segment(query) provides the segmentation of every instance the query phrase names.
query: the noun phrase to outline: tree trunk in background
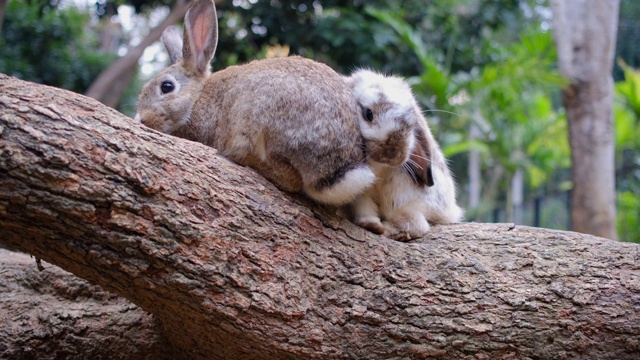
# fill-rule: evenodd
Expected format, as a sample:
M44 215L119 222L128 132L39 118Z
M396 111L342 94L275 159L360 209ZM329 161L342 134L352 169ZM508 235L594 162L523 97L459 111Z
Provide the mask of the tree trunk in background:
M511 206L512 218L510 221L514 222L516 224L523 224L523 217L524 195L524 170L519 167L515 171L511 179L510 189L511 193L511 203L506 206Z
M100 22L98 26L98 30L99 35L98 39L100 44L100 51L107 53L117 53L120 41L124 34L122 23L111 21L113 16L117 16L117 8L115 4L114 6L105 6L105 12L100 19Z
M615 183L615 147L612 103L614 94L612 71L616 37L619 0L552 0L554 36L558 50L558 60L561 73L570 78L571 83L563 92L563 100L567 113L572 160L572 218L573 230L617 240L616 222Z
M213 148L155 132L84 96L0 75L0 243L57 265L127 299L154 315L163 335L184 359L501 359L527 358L636 359L640 346L640 246L576 233L492 224L436 225L424 239L403 244L368 232L334 215L336 210L313 204L299 196L282 193L257 173L218 156Z
M129 49L125 55L119 58L99 75L90 86L86 93L86 95L95 99L110 107L115 108L129 84L138 64L138 60L142 55L147 47L160 39L161 35L165 28L178 22L184 17L189 7L187 0L177 0L172 8L171 12L161 24L155 28L136 46Z

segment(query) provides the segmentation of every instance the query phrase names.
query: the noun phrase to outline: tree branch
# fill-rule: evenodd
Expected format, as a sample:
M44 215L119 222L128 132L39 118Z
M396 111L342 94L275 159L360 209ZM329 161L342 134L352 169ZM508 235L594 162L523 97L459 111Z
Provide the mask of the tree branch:
M296 195L282 193L255 172L225 160L209 147L154 132L86 97L0 75L0 242L43 259L124 297L153 314L161 324L164 336L187 357L227 359L425 358L464 359L549 358L633 359L640 349L640 246L575 233L493 224L469 224L435 227L426 238L410 243L397 242L367 232Z
M38 271L35 260L27 255L0 249L0 266L2 275L0 279L0 309L0 359L112 358L125 359L175 359L177 355L169 345L162 334L160 326L151 315L126 300L106 291L54 266L45 263L44 271Z

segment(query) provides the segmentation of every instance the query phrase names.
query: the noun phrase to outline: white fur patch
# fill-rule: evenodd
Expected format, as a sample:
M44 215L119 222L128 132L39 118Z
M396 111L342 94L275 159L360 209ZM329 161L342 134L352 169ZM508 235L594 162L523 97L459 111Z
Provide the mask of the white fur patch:
M320 202L328 204L341 205L351 202L360 194L373 185L376 179L375 175L371 169L367 166L363 166L349 171L335 184L320 191L305 189L306 193L311 197Z
M402 79L398 77L387 76L368 70L360 70L351 75L351 80L353 84L354 96L360 101L369 105L378 101L382 92L392 102L396 104L401 108L410 108L416 103L410 86Z
M392 104L390 108L381 113L374 113L375 119L373 123L367 122L362 116L360 119L360 126L363 137L368 140L375 140L382 141L386 139L389 134L398 130L400 126L397 119L401 117L412 121L412 117L407 118L406 114L410 114L415 105L415 101L410 86L401 78L385 76L369 70L360 70L351 75L351 80L353 88L353 94L355 98L360 104L366 108L370 108L381 101L383 97Z
M378 216L374 215L368 215L366 216L357 217L354 221L358 224L371 223L377 223L381 224L380 218Z

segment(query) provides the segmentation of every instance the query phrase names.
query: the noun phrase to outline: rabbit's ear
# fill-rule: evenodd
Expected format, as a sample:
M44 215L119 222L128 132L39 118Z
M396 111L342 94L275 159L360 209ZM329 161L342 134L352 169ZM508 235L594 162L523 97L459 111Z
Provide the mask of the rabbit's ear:
M163 31L162 35L161 40L170 58L171 64L175 64L177 62L182 59L182 50L183 44L179 29L175 26L169 26Z
M434 185L433 172L432 174L431 146L423 129L419 125L415 130L416 145L410 156L409 166L412 170L414 179L418 185L425 186L425 185L430 187ZM425 120L419 119L420 122Z
M198 75L206 75L209 71L210 63L215 53L218 39L218 28L216 10L212 0L196 0L191 7L185 16L184 27L184 42L182 50L183 54L184 67Z

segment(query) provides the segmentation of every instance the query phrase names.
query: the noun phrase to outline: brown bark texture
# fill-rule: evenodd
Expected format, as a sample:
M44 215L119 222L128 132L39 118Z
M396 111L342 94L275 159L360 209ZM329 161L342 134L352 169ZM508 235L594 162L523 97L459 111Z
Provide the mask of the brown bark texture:
M185 358L228 359L636 359L640 351L640 246L576 233L494 224L464 224L434 227L426 238L404 244L367 232L335 215L335 209L315 205L300 196L283 193L255 172L220 157L213 148L155 132L81 95L0 75L0 243L31 254L126 298L158 319L164 336Z
M173 359L172 349L162 334L159 324L154 317L125 299L89 283L55 266L44 263L40 272L35 259L27 255L0 249L0 359L130 359Z
M558 50L558 60L561 73L570 79L571 83L563 92L563 101L567 114L572 163L572 228L576 231L617 240L615 190L615 147L613 115L613 105L614 91L612 73L615 50L619 0L552 0L554 35Z

